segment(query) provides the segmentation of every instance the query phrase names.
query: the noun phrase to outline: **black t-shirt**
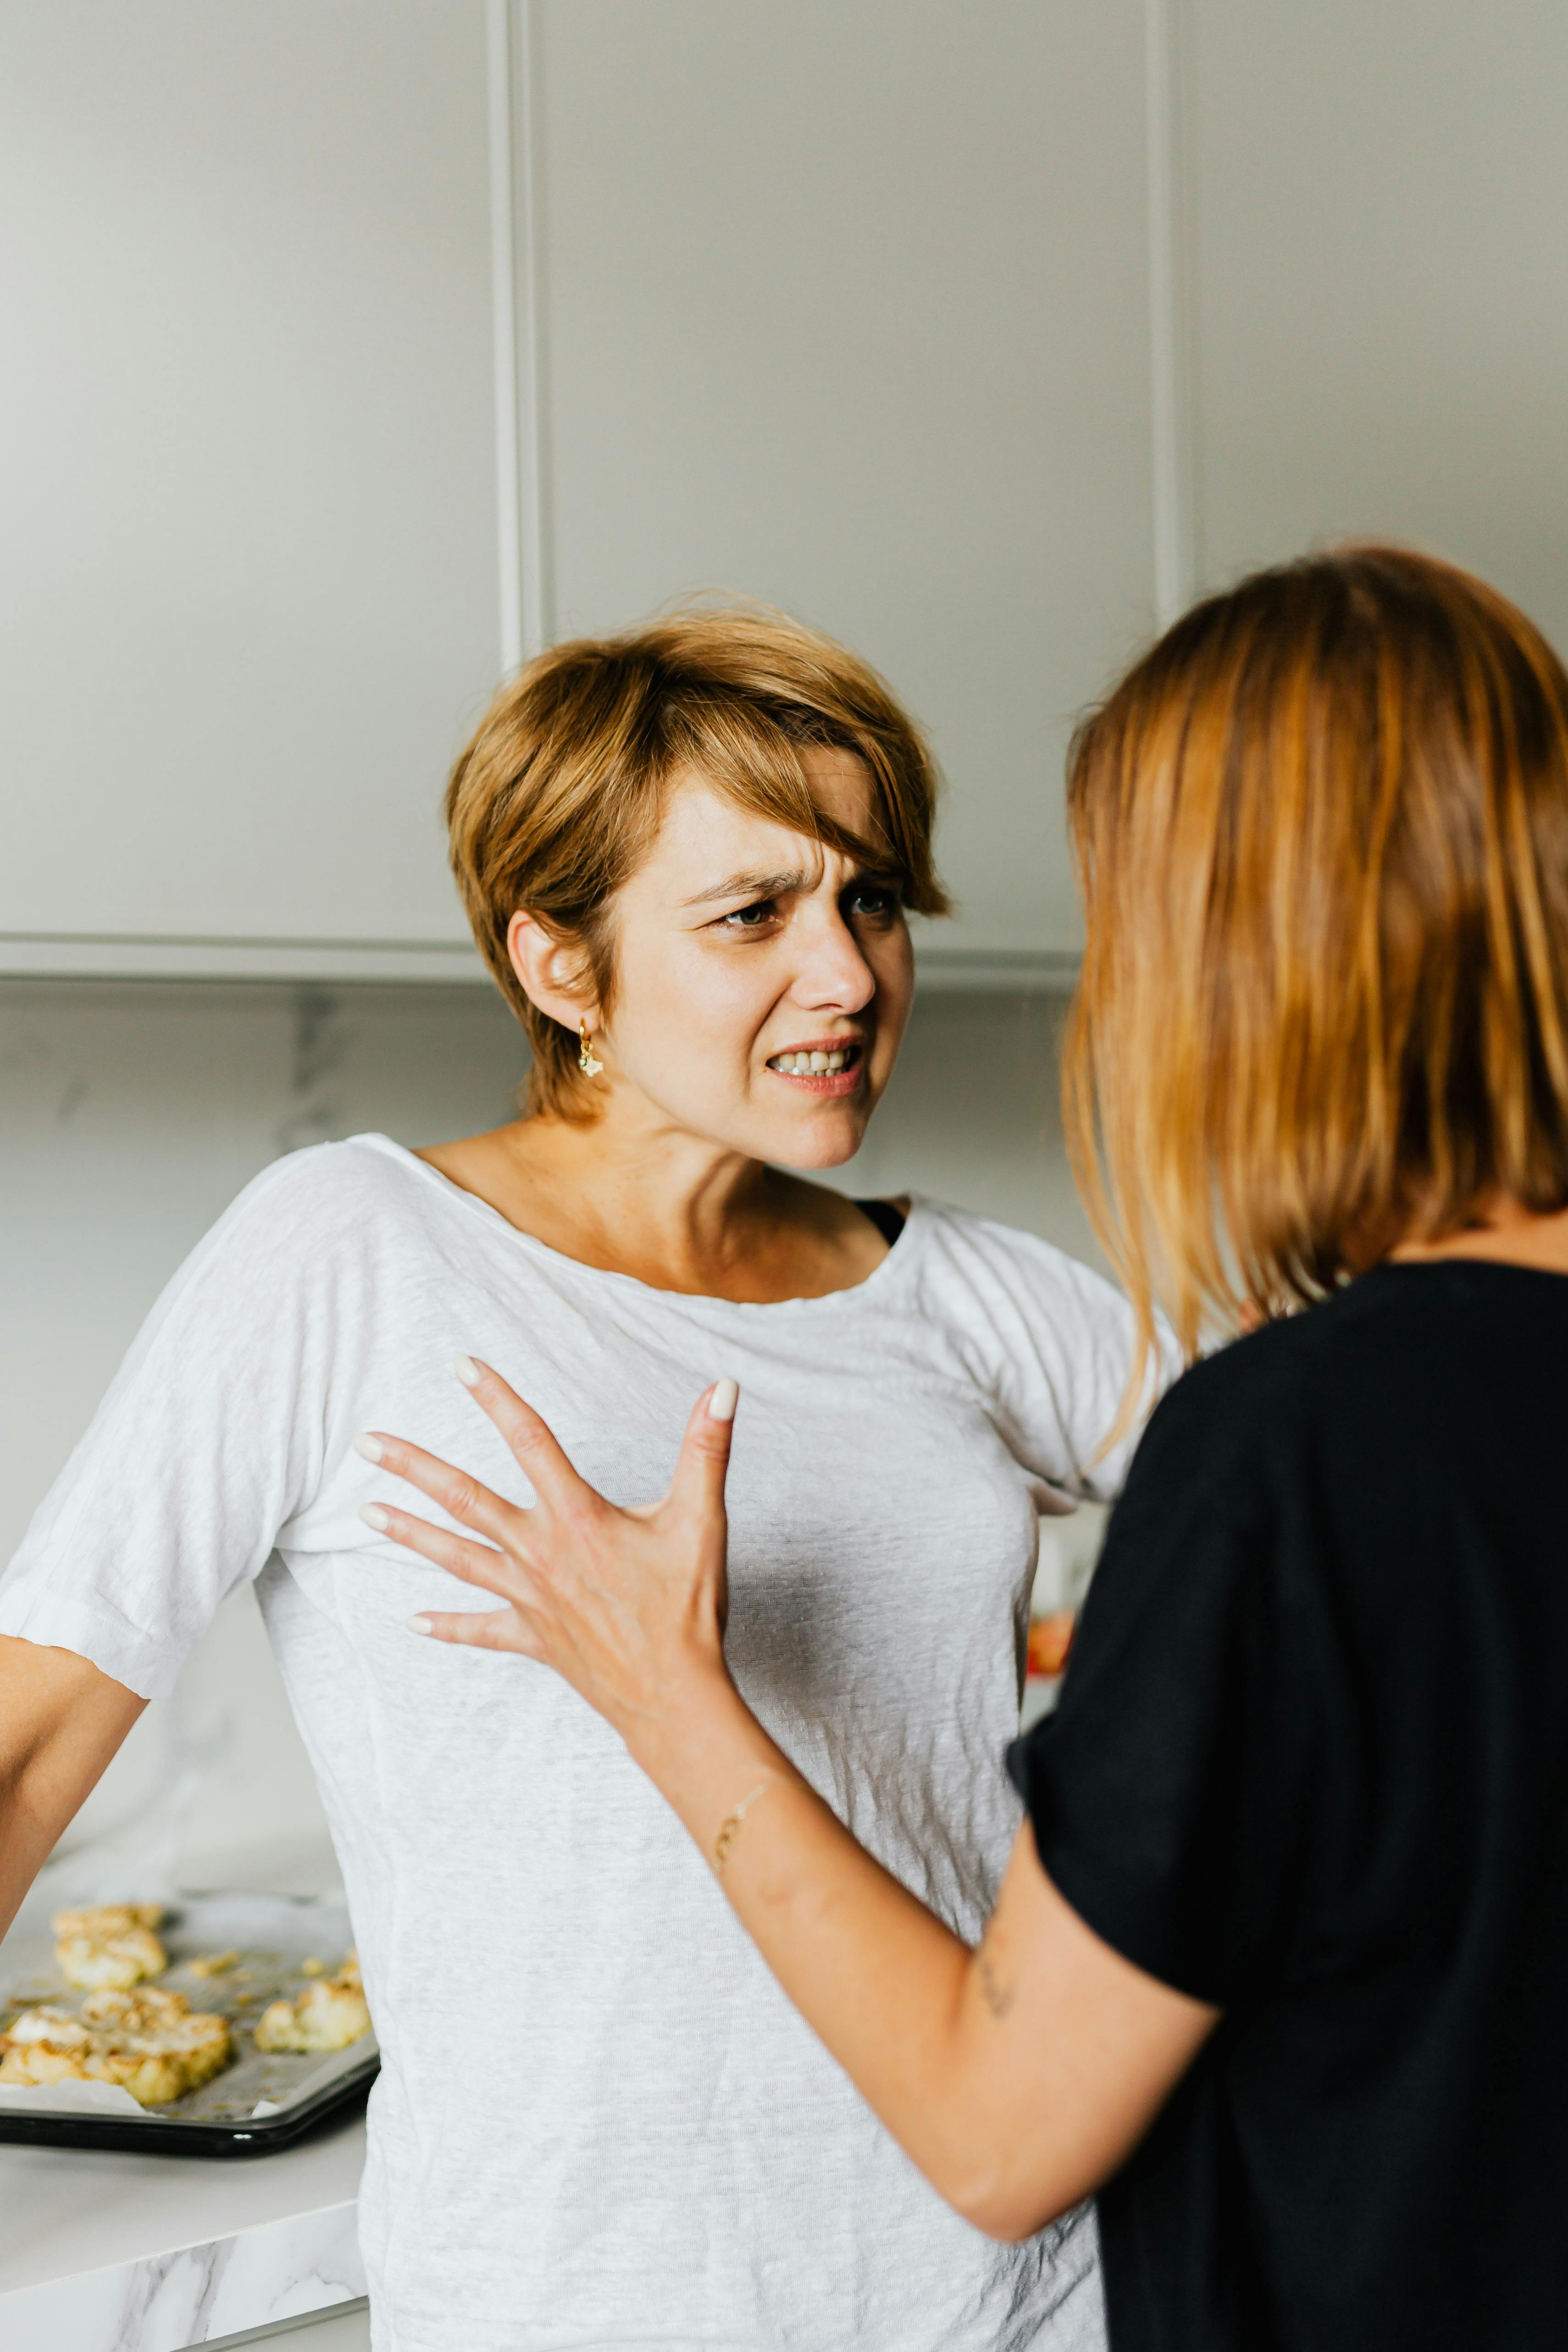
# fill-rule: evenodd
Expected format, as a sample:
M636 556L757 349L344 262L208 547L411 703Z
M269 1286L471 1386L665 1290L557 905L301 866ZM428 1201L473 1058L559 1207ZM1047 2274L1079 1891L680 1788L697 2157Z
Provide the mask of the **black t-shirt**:
M1113 2352L1541 2352L1568 2346L1568 1277L1473 1260L1380 1267L1319 1307L1244 1339L1184 1376L1154 1414L1113 1519L1056 1714L1010 1751L1047 1873L1100 1937L1155 1977L1224 2010L1223 2021L1145 2141L1100 2197Z

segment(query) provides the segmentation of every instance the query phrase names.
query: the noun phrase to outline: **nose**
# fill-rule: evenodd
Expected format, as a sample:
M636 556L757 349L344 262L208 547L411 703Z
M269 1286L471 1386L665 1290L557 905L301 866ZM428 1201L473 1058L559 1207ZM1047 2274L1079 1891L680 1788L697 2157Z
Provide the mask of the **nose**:
M798 926L797 934L802 950L799 968L788 993L804 1010L852 1015L863 1010L876 993L876 978L836 901L824 896L824 901L812 907L807 920Z

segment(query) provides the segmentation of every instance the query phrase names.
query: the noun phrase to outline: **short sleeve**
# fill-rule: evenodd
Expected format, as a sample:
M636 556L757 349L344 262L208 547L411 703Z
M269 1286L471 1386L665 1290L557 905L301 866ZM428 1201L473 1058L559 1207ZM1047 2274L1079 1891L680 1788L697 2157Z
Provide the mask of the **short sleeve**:
M1134 1316L1126 1297L1103 1275L1035 1235L950 1210L939 1210L943 1265L951 1290L943 1303L961 1331L975 1385L989 1397L997 1425L1015 1460L1063 1499L1112 1500L1122 1487L1137 1438L1137 1425L1108 1448L1130 1376L1134 1349ZM1150 1403L1175 1377L1180 1359L1173 1337L1162 1321L1145 1385Z
M90 1425L40 1507L0 1585L0 1633L74 1651L145 1698L164 1696L225 1595L265 1566L279 1530L320 1481L334 1362L354 1333L359 1241L340 1188L314 1181L322 1152L298 1154L256 1179L183 1265L154 1307Z
M1059 1892L1103 1941L1151 1975L1202 2000L1228 2006L1279 1962L1290 1938L1295 1883L1311 1787L1313 1720L1305 1669L1293 1646L1281 1575L1281 1515L1266 1466L1240 1459L1225 1429L1229 1381L1213 1381L1207 1365L1181 1380L1155 1412L1113 1516L1057 1709L1009 1750L1009 1768L1025 1801L1042 1864Z

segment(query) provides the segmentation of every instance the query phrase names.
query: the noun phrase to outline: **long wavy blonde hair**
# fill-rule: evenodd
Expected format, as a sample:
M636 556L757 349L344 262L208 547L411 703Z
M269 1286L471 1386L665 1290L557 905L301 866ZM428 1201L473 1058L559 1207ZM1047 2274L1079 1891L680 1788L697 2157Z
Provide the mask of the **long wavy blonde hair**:
M1069 763L1069 814L1087 922L1087 952L1069 1027L1063 1086L1068 1137L1087 1208L1137 1310L1142 1351L1119 1428L1143 1391L1157 1300L1190 1358L1209 1330L1315 1300L1385 1255L1402 1237L1435 1237L1475 1223L1500 1195L1542 1213L1568 1204L1568 673L1538 630L1500 593L1450 565L1394 547L1354 546L1259 574L1196 607L1143 658L1077 732Z

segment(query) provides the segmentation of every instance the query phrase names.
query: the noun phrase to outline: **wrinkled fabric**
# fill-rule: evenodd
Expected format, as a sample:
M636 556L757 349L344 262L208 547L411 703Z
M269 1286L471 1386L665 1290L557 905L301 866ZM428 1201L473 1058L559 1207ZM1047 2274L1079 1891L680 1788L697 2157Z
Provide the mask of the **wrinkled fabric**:
M741 1384L731 1475L731 1664L749 1704L860 1840L961 1935L978 1934L1020 1818L1000 1759L1017 1723L1020 1644L1040 1508L1114 1489L1123 1454L1090 1466L1121 1395L1132 1339L1125 1304L1102 1279L1034 1238L924 1202L869 1280L830 1297L758 1307L667 1294L560 1257L382 1137L296 1153L252 1183L173 1279L0 1587L0 1632L71 1648L145 1696L164 1695L226 1591L252 1578L329 1815L383 2055L361 2211L377 2352L624 2352L653 2346L755 2352L1008 2352L1030 2345L1093 2352L1104 2342L1092 2215L1080 2211L1020 2247L992 2244L942 2205L789 2007L729 1912L707 1864L606 1726L560 1680L531 1661L435 1644L405 1630L410 1613L495 1604L367 1528L357 1507L375 1498L439 1513L350 1450L364 1428L406 1435L522 1503L532 1499L499 1437L450 1370L455 1352L482 1356L543 1412L583 1475L617 1502L648 1502L665 1489L695 1394L725 1373Z

